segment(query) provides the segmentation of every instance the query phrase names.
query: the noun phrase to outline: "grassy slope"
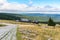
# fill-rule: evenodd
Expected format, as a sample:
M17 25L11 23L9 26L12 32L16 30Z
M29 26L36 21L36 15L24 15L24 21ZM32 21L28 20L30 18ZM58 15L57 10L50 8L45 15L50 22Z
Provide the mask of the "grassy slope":
M33 31L37 31L38 34L35 39L38 40L46 40L50 37L54 40L58 40L56 39L60 40L60 30L59 32L60 28L56 27L55 30L53 27L45 28L44 27L40 28L42 27L34 24L34 26L28 25L30 26L24 26L23 24L23 27L19 27L20 29L22 29L20 28L29 30ZM42 25L43 25L43 24L42 23ZM44 26L45 26L45 25L44 24Z
M11 20L16 20L22 18L26 18L32 20L37 20L43 22L44 22L48 21L49 17L47 16L41 16L43 15L39 16L28 16L20 14L16 14L8 13L0 13L0 19L4 19ZM55 22L59 21L58 22L60 21L59 16L56 20L56 17L52 17Z
M54 29L53 27L43 28L47 25L43 24L40 24L38 25L30 23L26 23L22 22L24 23L20 22L17 22L9 20L0 20L0 24L1 22L10 23L17 24L18 25L17 36L17 40L21 40L22 38L20 37L24 34L21 34L19 30L22 28L23 29L25 29L33 31L37 31L38 35L33 39L40 40L47 40L49 38L47 37L52 37L53 40L60 40L60 27L59 29L60 25L58 28L58 26ZM28 25L27 26L27 24L28 24ZM39 27L39 25L40 25L40 26Z
M7 26L4 24L0 24L0 28L1 27Z
M31 20L35 20L44 21L48 21L48 17L42 16L28 16L20 14L16 14L8 13L0 13L0 19L5 19L10 20L14 20L22 18L26 18Z
M18 17L23 15L16 14L6 13L0 13L0 19L2 19L13 20L20 19L20 17Z

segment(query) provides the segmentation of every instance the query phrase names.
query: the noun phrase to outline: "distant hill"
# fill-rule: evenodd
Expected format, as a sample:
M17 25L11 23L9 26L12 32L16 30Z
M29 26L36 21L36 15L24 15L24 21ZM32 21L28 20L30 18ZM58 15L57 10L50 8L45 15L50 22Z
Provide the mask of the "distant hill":
M20 20L21 18L25 18L31 20L37 20L43 22L47 22L48 21L50 17L56 22L60 22L60 14L48 14L36 13L29 13L25 14L27 13L24 14L20 13L22 14L18 14L8 13L0 13L0 19L13 20L18 20L16 19Z
M23 16L21 15L9 13L0 13L0 19L2 19L13 20L19 19L21 18L17 16Z
M55 22L60 22L60 14L49 14L37 13L24 13L26 14L21 14L23 15L33 17L35 17L36 20L43 21L49 21L47 20L51 17Z

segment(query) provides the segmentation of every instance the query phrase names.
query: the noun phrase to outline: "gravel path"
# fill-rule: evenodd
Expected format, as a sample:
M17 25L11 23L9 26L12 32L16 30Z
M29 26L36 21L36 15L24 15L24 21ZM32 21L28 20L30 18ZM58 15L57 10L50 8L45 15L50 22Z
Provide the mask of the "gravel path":
M0 24L4 24L8 26L0 27L0 40L16 40L16 29L17 29L16 25L13 24L1 23Z

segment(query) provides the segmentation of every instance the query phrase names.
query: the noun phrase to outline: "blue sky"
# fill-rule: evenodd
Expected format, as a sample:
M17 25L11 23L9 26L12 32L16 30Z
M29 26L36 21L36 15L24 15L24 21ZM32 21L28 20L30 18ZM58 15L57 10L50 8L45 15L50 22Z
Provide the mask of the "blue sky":
M8 12L12 12L10 11L15 12L60 12L60 0L0 0L0 13L1 11Z
M60 4L60 0L8 0L8 2L16 2L21 4L25 4L30 5L29 2L32 1L33 3L31 4L37 6L35 5L39 6L42 6L49 5L53 6L53 3L55 5L59 5Z
M31 1L33 2L31 5L33 5L37 6L35 5L39 6L40 4L40 0L12 0L8 0L8 2L16 2L21 4L25 4L29 5L31 4L28 3Z

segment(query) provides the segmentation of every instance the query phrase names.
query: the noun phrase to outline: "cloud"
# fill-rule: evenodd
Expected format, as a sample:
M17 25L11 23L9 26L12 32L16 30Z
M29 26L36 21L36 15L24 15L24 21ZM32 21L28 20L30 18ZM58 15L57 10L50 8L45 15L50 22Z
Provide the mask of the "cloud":
M4 11L8 12L8 11L12 12L16 11L14 12L20 12L18 11L23 12L29 12L27 11L31 12L35 11L39 11L39 7L34 6L30 6L26 4L21 4L14 2L10 3L6 0L0 0L0 5L1 3L0 8L0 13L1 11L6 12ZM32 1L30 0L29 4L32 4Z
M5 10L3 11L11 10L18 10L23 11L21 10L27 7L27 5L25 4L20 4L15 2L11 3L10 3L6 0L0 0L0 11L1 11Z
M45 6L41 8L40 7L40 12L60 12L60 8L51 6L49 5L47 5Z
M0 0L0 3L6 3L8 1L6 0Z
M47 5L43 8L54 8L52 6L48 5Z
M47 5L43 7L37 6L32 6L34 5L30 6L28 6L33 3L32 0L29 1L29 5L26 4L22 4L15 2L10 3L6 0L0 0L0 12L60 12L60 8L55 7L48 5Z
M3 4L3 9L15 10L21 10L27 7L27 5L23 4L13 3L9 3L4 5Z

